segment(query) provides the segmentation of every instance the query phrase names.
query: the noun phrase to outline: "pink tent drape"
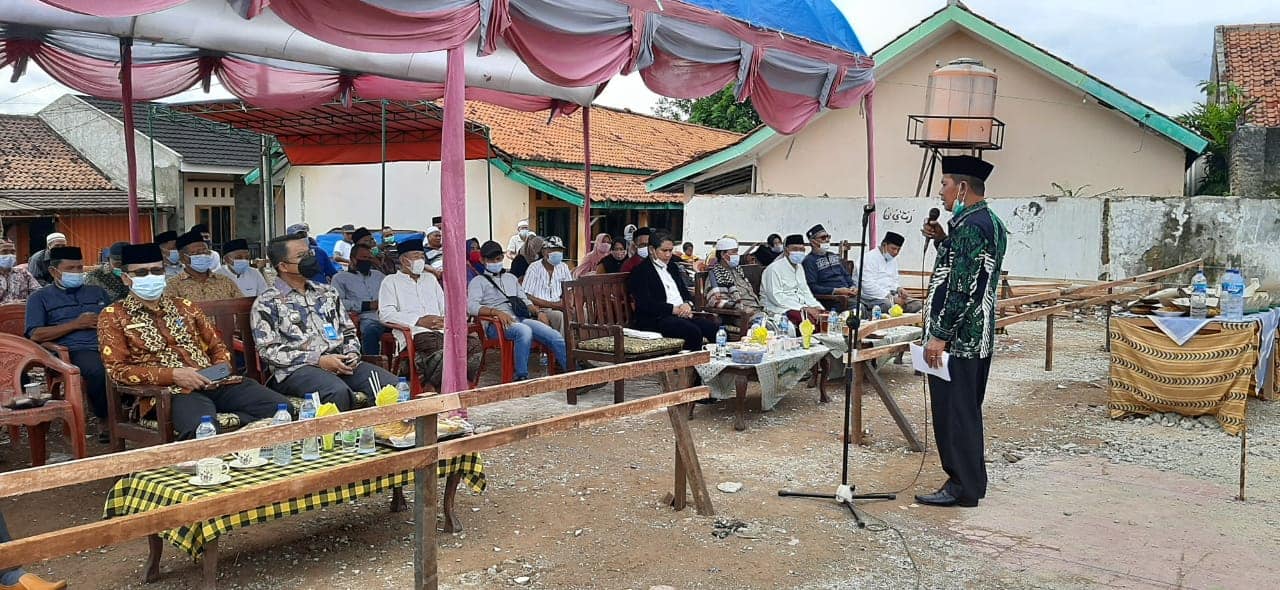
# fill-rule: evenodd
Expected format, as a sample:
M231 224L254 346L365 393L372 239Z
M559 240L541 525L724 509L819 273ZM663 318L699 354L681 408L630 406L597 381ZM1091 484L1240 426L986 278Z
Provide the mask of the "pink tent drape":
M466 239L465 144L464 54L460 48L449 49L442 136L441 186L440 195L445 226L443 239L449 244L462 244ZM456 352L445 356L442 392L446 394L465 390L467 386L466 374L468 333L466 308L467 292L464 272L452 272L445 275L446 304L445 343L447 349ZM468 263L462 248L445 248L445 268L464 269Z

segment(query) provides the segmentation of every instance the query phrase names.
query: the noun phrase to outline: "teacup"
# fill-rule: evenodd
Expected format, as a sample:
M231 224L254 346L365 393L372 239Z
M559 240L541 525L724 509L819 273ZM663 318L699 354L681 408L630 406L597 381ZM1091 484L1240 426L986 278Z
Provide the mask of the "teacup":
M198 461L196 467L196 474L199 482L203 484L208 484L213 482L230 472L230 466L220 458L206 458Z
M260 456L260 449L246 449L237 451L234 453L235 461L238 466L247 466L253 464Z

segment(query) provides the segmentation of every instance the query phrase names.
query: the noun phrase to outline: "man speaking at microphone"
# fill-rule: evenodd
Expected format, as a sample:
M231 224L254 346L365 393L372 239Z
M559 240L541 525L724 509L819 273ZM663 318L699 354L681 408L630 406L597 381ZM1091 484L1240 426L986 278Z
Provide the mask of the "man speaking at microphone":
M983 402L993 352L996 317L996 293L1007 243L1005 226L984 201L985 184L994 166L970 155L942 158L943 177L939 194L951 215L947 231L936 221L927 222L921 233L937 243L936 259L924 307L925 360L931 366L941 368L943 351L949 353L950 382L929 376L935 438L942 466L949 478L936 493L915 496L919 504L973 507L985 496L987 486L981 406Z

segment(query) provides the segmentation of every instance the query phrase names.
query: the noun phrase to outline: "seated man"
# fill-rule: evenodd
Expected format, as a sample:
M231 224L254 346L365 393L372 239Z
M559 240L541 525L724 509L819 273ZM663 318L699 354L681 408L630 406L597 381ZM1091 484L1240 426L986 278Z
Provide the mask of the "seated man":
M468 314L474 316L483 315L497 318L504 327L506 337L514 342L515 380L528 379L528 364L532 342L536 341L551 349L560 370L568 372L566 342L562 334L535 319L531 319L538 311L525 294L515 276L504 270L503 263L505 254L501 245L493 241L487 241L480 248L481 257L485 265L485 272L472 280L468 286ZM530 315L519 317L511 299L519 300ZM487 327L490 338L497 338L495 329L492 324Z
M167 277L172 277L182 273L184 268L180 261L180 253L176 247L176 241L178 237L178 232L170 230L161 233L154 236L154 243L158 245L162 252Z
M203 416L213 416L219 413L235 413L242 425L272 417L280 404L287 401L283 396L250 379L234 376L214 382L197 372L211 366L231 363L231 354L217 333L215 325L191 302L167 292L161 250L153 244L127 245L123 251L124 279L132 293L122 301L104 309L100 315L98 325L103 361L113 382L124 385L169 386L174 394L171 399L173 425L180 439L193 438ZM151 408L141 408L144 416Z
M97 331L99 313L109 303L107 293L98 287L84 285L83 258L80 248L63 246L49 249L49 270L53 282L33 294L27 301L25 335L36 343L54 343L68 348L72 364L79 367L85 393L94 415L103 420L107 415L105 381L106 375L100 355ZM105 440L104 431L99 434L99 440Z
M103 288L108 293L109 301L113 303L124 299L129 293L128 287L122 282L121 257L123 248L128 242L117 242L110 247L107 261L86 273L85 285L91 285ZM1 252L4 246L0 246Z
M193 230L181 236L176 240L175 245L180 254L180 260L185 268L180 274L169 278L166 292L173 297L197 303L211 301L241 298L244 294L234 281L221 274L214 272L214 261L209 247L200 234Z
M426 244L424 250L426 265L425 271L433 275L438 279L442 278L442 273L444 266L444 257L442 235L442 230L434 226L427 229L425 233L426 239Z
M339 229L343 238L339 240L333 245L332 258L333 262L337 265L340 271L348 271L351 267L351 250L354 243L353 234L355 230L354 226L350 224L346 224Z
M715 245L715 260L708 272L705 297L708 306L723 309L735 309L762 316L764 306L740 266L741 260L738 242L732 238L721 238Z
M628 280L628 286L635 303L635 324L638 329L657 332L667 337L685 340L684 350L691 351L702 350L704 339L714 342L719 327L717 323L701 319L695 319L693 313L692 298L681 273L677 268L674 256L675 245L670 236L660 232L653 235L651 243L654 249L649 261L636 267Z
M785 241L785 256L780 256L766 268L762 276L761 293L766 312L773 316L784 315L794 324L800 324L806 316L817 325L824 310L809 289L802 263L805 259L804 247L804 238L798 234L788 235Z
M803 267L810 292L815 295L832 295L854 297L859 293L854 284L854 280L846 269L840 256L829 249L831 237L820 223L809 229L807 234L811 247L811 253L803 260Z
M212 264L211 268L215 270L220 267L222 263L220 254L217 250L213 248L212 235L207 225L202 223L194 225L190 228L189 232L199 235L201 240L205 243L209 250L212 260Z
M370 250L373 262L373 267L387 276L395 273L398 268L398 261L393 233L391 238L384 237L383 245L379 246L370 231L364 227L360 227L353 232L352 236L355 244L363 245Z
M268 288L265 279L259 270L251 266L251 260L247 241L243 239L233 239L223 244L223 265L214 271L232 280L246 297L256 297Z
M309 224L304 223L290 225L286 230L286 235L297 235L307 240L309 246L316 261L315 274L307 277L311 281L321 284L328 284L332 276L337 275L338 269L327 252L323 248L319 248L317 242L310 234Z
M558 332L564 333L564 305L562 299L562 282L573 280L571 271L563 261L565 248L561 238L551 235L544 240L541 258L529 267L523 280L522 288L532 302L540 309L539 318Z
M51 582L43 579L37 575L24 571L19 565L5 569L0 569L0 590L64 590L67 585L65 581ZM8 543L13 540L7 528L3 514L0 514L0 544Z
M650 255L650 243L652 230L648 227L639 228L634 232L632 245L633 249L633 253L622 265L619 272L630 273L643 262L647 261Z
M352 264L349 270L339 273L333 277L332 284L339 294L345 312L359 314L359 333L362 354L369 356L381 354L381 339L386 330L379 319L378 309L380 289L386 275L372 267L372 254L365 245L360 244L352 247L348 252Z
M383 280L378 296L377 314L382 322L401 324L410 327L416 355L415 362L424 385L430 384L436 391L441 391L444 360L444 319L446 302L443 290L435 276L426 272L422 240L410 240L399 244L401 270ZM473 333L469 333L467 343L467 376L469 382L475 382L483 353L481 340ZM406 345L401 332L395 332L398 348L403 349Z
M909 299L901 288L899 270L896 259L904 243L904 237L894 232L888 232L877 249L865 253L862 263L862 287L860 295L860 302L865 316L870 317L872 306L879 307L886 315L891 307L895 304L901 305L905 313L916 313L922 309L922 302Z
M268 244L268 258L279 275L273 286L259 296L252 309L253 332L260 356L276 381L275 389L287 395L300 398L311 392L319 392L322 403L332 402L345 412L353 407L354 391L362 391L372 399L375 393L369 381L374 375L383 385L396 383L398 378L386 370L361 361L355 327L343 309L336 290L328 285L316 283L307 279L320 273L314 250L307 239L298 233L273 238Z
M40 284L27 268L14 268L17 260L15 243L6 239L0 239L0 293L0 304L4 304L25 302L32 294L41 288Z
M29 258L27 266L30 273L39 281L41 285L46 285L50 283L52 279L49 273L49 256L51 248L64 247L67 245L67 240L64 234L59 232L54 232L46 235L46 249L35 252Z

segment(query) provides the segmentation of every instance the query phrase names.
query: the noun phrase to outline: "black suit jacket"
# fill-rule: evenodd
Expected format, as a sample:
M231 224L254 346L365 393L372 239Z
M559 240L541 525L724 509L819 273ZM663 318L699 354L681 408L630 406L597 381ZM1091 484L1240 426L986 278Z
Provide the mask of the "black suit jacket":
M667 302L666 291L659 276L657 266L650 261L645 261L636 267L630 274L628 281L629 290L635 302L636 313L635 322L637 328L643 330L652 330L658 321L673 315L673 306ZM681 273L678 269L673 256L666 269L674 281L684 302L691 302L692 298Z

